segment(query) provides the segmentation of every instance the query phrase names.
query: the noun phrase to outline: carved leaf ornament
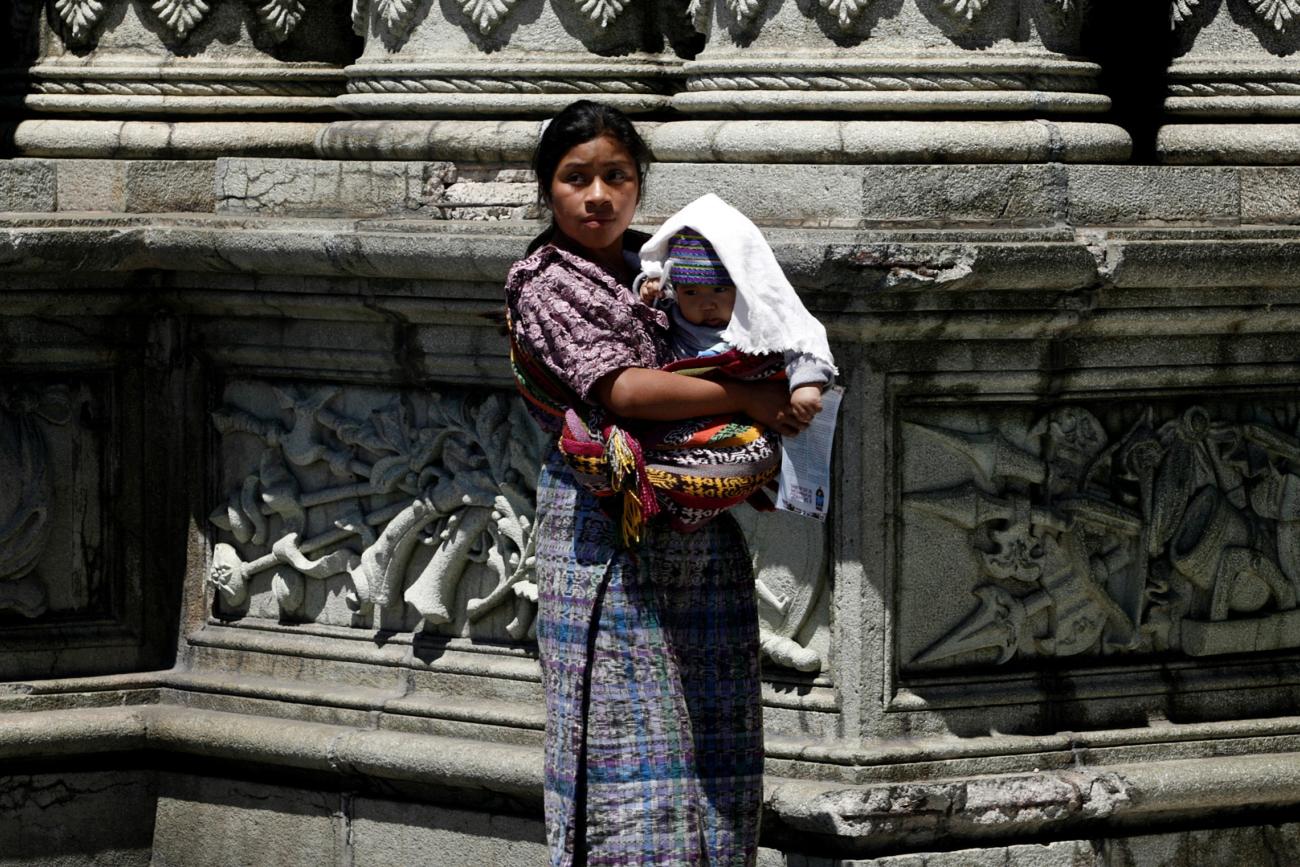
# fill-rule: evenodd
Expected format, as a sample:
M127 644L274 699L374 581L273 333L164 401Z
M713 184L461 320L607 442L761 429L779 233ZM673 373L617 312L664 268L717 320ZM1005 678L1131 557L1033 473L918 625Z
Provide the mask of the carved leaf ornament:
M739 23L744 24L748 24L757 14L761 5L761 0L726 0L728 7Z
M840 28L847 28L857 19L869 4L869 0L820 0L821 7L830 14L836 16Z
M698 33L708 33L708 23L712 9L712 4L707 0L691 0L687 10L687 17L691 22L693 27Z
M626 7L628 0L579 0L580 9L603 28L608 26Z
M178 39L184 39L203 19L211 8L202 0L158 0L151 7L161 21Z
M1172 0L1171 13L1171 29L1174 28L1192 15L1193 11L1199 3L1199 0Z
M512 9L517 0L457 0L464 13L475 23L482 34L487 34L496 28Z
M399 37L404 36L410 27L415 6L414 0L377 0L377 8L382 22L390 32Z
M1289 24L1293 17L1300 15L1300 0L1250 0L1255 11L1267 22L1272 24L1276 30L1281 31Z
M104 11L104 4L98 0L55 0L54 6L57 13L74 39L84 39L99 21Z
M964 16L968 21L973 20L976 15L982 12L987 4L988 0L942 0L944 7L952 14L959 16Z
M279 41L284 41L296 27L304 14L305 9L301 0L267 0L256 7L258 16Z

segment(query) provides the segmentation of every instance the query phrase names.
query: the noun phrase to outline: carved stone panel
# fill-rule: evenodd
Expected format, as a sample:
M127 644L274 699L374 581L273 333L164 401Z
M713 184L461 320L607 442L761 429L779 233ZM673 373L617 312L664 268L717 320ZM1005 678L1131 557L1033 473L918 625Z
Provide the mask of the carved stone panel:
M111 606L105 508L101 495L108 483L102 432L105 395L90 382L71 380L14 382L11 374L0 381L0 500L0 629L56 619L65 621L106 614Z
M982 407L910 411L901 425L903 463L897 583L899 665L905 673L1027 666L1047 657L1065 665L1096 665L1100 658L1197 657L1300 648L1300 404L1292 400L1226 400L1192 404L1165 402L1068 403L1051 408Z
M219 532L208 579L215 589L214 612L223 619L257 618L508 641L528 638L535 610L536 588L532 579L534 494L542 443L538 431L513 395L450 390L439 393L235 381L226 388L222 406L212 416L221 437L221 504L210 517Z
M212 420L220 439L220 502L208 518L217 534L209 574L215 616L223 620L261 619L507 642L531 640L538 596L533 574L535 484L546 442L514 394L448 388L436 393L322 385L239 381L230 383ZM820 523L786 514L760 515L746 508L738 510L754 550L764 654L778 667L814 674L828 666L829 626L825 529Z

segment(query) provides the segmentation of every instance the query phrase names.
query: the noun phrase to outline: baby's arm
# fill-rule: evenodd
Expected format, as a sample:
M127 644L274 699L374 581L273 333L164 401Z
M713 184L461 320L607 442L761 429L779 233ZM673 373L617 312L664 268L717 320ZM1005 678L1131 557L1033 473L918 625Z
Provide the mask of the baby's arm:
M822 410L822 386L809 384L797 387L790 394L790 405L792 414L799 420L805 423L810 423L815 415Z
M809 354L787 353L787 376L790 382L790 404L792 414L801 421L807 423L823 409L821 397L823 390L833 381L833 369L826 363Z

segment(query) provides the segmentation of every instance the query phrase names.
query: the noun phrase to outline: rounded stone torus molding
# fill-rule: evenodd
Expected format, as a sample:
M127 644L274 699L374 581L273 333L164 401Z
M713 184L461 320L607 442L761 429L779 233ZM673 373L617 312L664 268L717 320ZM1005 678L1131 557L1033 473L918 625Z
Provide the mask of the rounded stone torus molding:
M1300 67L1294 55L1300 48L1300 0L1171 0L1171 25L1175 35L1177 55L1169 67L1166 109L1170 115L1201 118L1300 118Z
M1227 159L1248 164L1300 163L1296 124L1300 122L1300 66L1295 57L1300 48L1300 0L1171 0L1170 21L1175 40L1175 58L1169 66L1165 110L1171 121L1158 134L1157 149L1165 162L1202 163Z
M1010 113L1042 117L1102 112L1111 105L1098 86L1099 66L1076 58L1088 0L695 0L696 26L710 33L704 51L685 65L686 88L674 97L673 107L692 114L743 115L806 113L1004 115Z
M680 62L674 58L658 21L660 4L622 0L355 0L354 27L365 39L364 55L347 70L347 91L338 104L351 113L371 117L436 116L547 117L577 98L592 98L636 113L665 108L680 79ZM686 30L684 7L678 13L679 29Z
M10 3L27 3L38 49L35 62L25 77L21 101L30 110L63 114L160 115L285 114L334 112L333 100L344 88L343 66L353 58L344 0L15 0Z

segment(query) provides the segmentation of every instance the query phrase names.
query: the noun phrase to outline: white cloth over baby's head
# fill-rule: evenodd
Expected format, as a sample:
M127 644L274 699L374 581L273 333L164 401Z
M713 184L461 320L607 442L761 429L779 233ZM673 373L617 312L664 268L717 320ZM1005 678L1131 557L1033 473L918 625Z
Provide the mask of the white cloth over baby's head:
M722 338L741 351L753 354L797 352L812 355L835 369L824 326L805 307L781 269L771 248L756 225L743 214L712 192L694 201L669 218L642 247L640 253L642 269L648 276L662 278L670 240L674 234L688 228L701 235L711 244L736 285L736 302L730 324L722 332Z

